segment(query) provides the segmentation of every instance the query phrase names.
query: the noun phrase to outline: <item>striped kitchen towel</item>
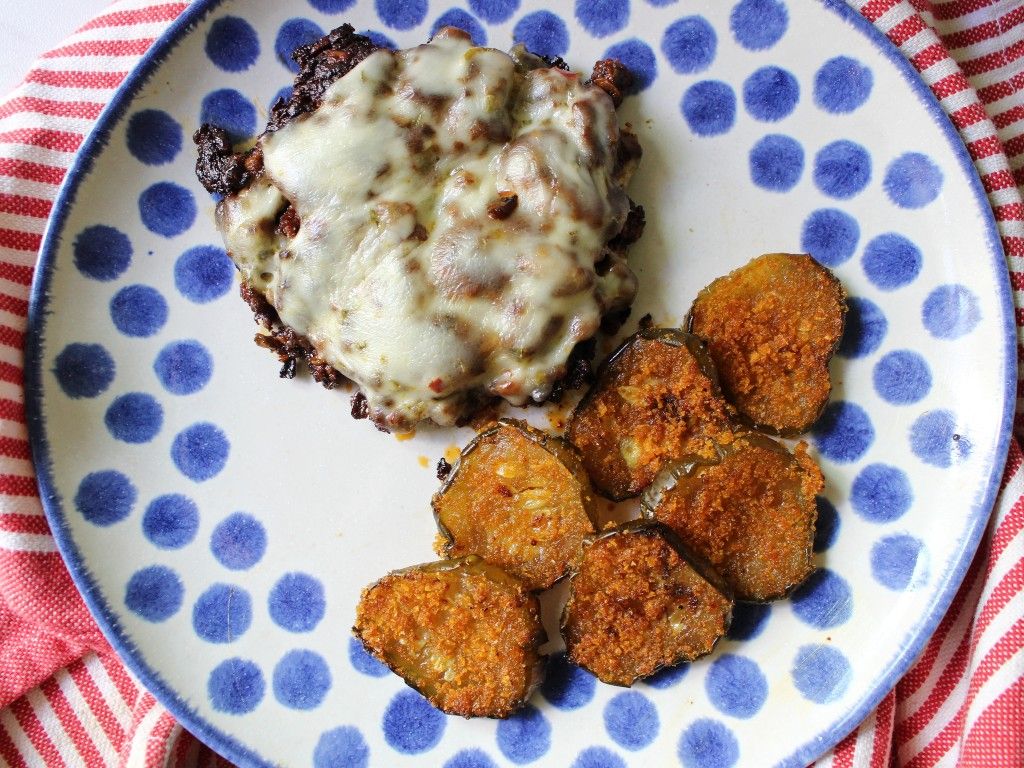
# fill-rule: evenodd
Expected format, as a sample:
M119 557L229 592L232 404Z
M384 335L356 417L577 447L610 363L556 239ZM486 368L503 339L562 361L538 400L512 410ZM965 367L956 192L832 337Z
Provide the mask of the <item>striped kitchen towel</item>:
M10 766L199 766L228 764L188 734L126 671L98 631L65 570L42 513L31 463L23 405L22 354L30 285L40 243L57 189L76 151L115 89L158 35L185 9L186 3L119 0L34 64L20 87L0 104L0 708L0 761ZM984 541L953 604L916 664L868 718L816 765L840 767L1024 767L1024 456L1017 442L1012 442L1001 493ZM990 197L1006 254L1016 305L1018 334L1024 326L1024 127L1024 0L849 0L851 4L893 41L920 72L962 135ZM1016 432L1024 436L1024 399L1019 399Z

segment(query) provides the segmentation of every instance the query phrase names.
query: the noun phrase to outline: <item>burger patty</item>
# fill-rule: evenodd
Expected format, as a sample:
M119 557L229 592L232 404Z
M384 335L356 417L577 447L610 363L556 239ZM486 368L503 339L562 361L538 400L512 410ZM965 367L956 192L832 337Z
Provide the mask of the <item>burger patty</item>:
M207 189L224 196L217 206L217 221L229 254L242 275L242 293L264 329L259 342L279 354L283 376L293 376L301 359L328 388L347 378L359 385L362 397L355 411L385 428L406 428L426 418L445 425L463 421L485 402L499 396L516 405L547 400L570 371L579 378L579 348L606 322L629 309L637 282L625 259L626 249L643 231L643 212L624 192L641 153L634 134L619 125L615 107L631 79L619 62L600 61L589 80L516 47L510 54L474 46L462 30L443 28L428 44L402 51L381 49L346 25L295 53L300 70L290 97L275 104L266 130L248 152L235 153L224 131L205 125L197 133L197 175Z

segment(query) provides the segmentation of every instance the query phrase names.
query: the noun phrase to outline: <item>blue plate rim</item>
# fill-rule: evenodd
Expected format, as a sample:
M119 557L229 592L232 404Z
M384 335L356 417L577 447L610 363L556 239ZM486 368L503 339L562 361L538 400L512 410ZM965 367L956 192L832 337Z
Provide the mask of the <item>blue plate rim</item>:
M71 536L53 478L42 401L42 375L43 335L52 273L64 225L79 188L107 144L112 131L155 70L192 29L226 0L194 0L154 43L114 93L79 150L62 183L42 241L30 293L25 342L24 380L26 419L43 508L58 547L75 584L108 641L135 676L186 729L223 756L237 764L271 768L274 764L209 722L186 703L156 671L134 655L134 647L93 580ZM800 768L824 753L859 725L909 668L941 620L960 585L979 543L998 491L1011 436L1017 379L1016 333L1008 271L992 208L963 140L921 76L883 33L842 0L822 0L822 5L860 32L889 60L920 99L946 137L965 174L985 222L990 254L996 261L1007 375L1005 383L1000 431L988 484L971 510L968 533L945 574L945 580L922 619L904 638L902 649L854 707L818 735L804 743L777 765L787 768Z

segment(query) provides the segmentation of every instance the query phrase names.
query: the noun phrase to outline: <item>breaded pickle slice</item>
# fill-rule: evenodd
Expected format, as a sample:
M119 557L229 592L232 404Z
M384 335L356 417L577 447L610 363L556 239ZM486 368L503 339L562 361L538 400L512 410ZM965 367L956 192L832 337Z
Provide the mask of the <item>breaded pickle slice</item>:
M729 584L738 600L764 601L780 598L813 572L813 547L816 519L816 496L824 486L823 474L801 441L793 455L777 441L756 433L740 433L732 442L719 445L716 459L696 458L667 468L641 500L644 518L654 519L671 527L687 546L708 560Z
M371 654L385 663L438 708L448 714L505 718L524 703L542 677L542 657L538 650L545 638L537 599L521 582L475 556L417 566L393 572L363 591L353 630Z
M596 536L585 543L583 561L571 578L570 595L562 616L562 632L570 659L609 684L625 686L667 667L708 654L730 625L733 603L727 587L713 571L690 554L680 540L666 526L646 521L634 521Z
M712 283L699 292L689 313L688 330L706 340L725 396L754 427L787 437L807 431L823 411L831 392L828 364L842 337L846 312L845 291L833 274L807 254L765 254Z
M475 554L522 580L530 590L547 589L579 561L583 537L594 532L597 512L590 483L576 450L566 442L529 427L525 422L503 419L484 430L467 446L442 488L435 494L432 504L442 538L439 554L448 558Z
M647 487L665 464L680 456L711 451L710 439L729 428L730 407L721 395L714 368L703 341L692 335L675 329L651 328L631 336L603 365L595 384L573 413L567 431L568 440L579 449L586 469L599 492L616 501L635 496Z

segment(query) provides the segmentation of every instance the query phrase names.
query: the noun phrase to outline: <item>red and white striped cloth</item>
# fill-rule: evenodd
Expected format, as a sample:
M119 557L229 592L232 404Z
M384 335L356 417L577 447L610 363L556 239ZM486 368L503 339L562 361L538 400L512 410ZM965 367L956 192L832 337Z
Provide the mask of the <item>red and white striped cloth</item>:
M126 671L98 631L65 570L43 516L31 464L23 406L22 351L31 278L52 201L75 152L116 88L157 36L185 9L186 3L148 0L119 0L35 64L16 91L0 103L0 708L0 761L9 766L127 766L144 768L229 765L187 733ZM1012 442L1001 493L983 543L952 606L916 664L870 716L816 765L834 768L961 766L988 768L1024 766L1024 456L1017 441ZM1024 0L847 0L900 48L938 97L970 150L996 213L1014 293L1019 338L1024 339L1024 125ZM1024 392L1019 390L1016 433L1024 437Z

